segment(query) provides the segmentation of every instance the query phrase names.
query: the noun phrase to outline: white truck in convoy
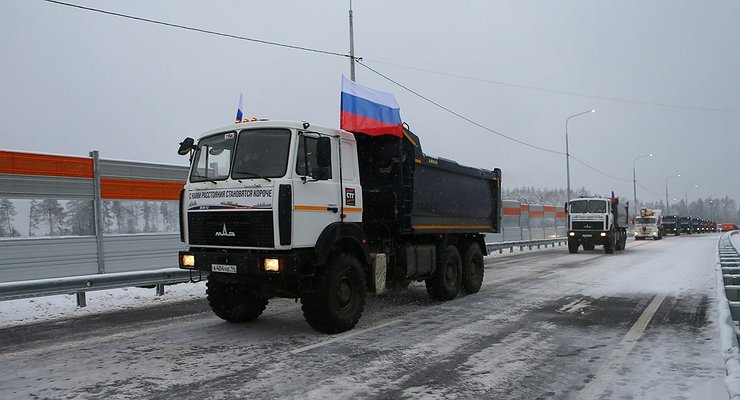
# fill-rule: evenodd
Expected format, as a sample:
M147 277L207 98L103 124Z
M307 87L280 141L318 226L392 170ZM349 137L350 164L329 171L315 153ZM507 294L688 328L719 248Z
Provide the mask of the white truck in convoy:
M663 236L663 231L661 214L661 210L657 209L640 208L640 215L636 217L633 234L636 241L648 238L655 240L660 240Z
M593 250L596 245L603 245L605 253L610 254L617 250L624 250L626 246L628 219L628 205L621 210L617 198L611 198L590 197L576 199L569 201L566 206L567 214L568 240L568 248L570 253L577 253L580 245L585 250Z
M208 271L207 296L211 308L218 317L235 323L257 319L272 297L300 299L305 320L314 328L327 334L352 330L363 312L367 291L381 293L388 287L405 288L413 281L424 281L429 295L438 300L451 300L460 293L478 293L484 277L485 233L498 233L501 225L501 171L465 167L453 161L424 155L418 137L405 128L403 136L370 136L298 122L260 121L235 124L208 132L196 142L191 137L181 142L179 154L191 156L190 175L180 197L181 239L189 248L179 253L179 266L195 273Z

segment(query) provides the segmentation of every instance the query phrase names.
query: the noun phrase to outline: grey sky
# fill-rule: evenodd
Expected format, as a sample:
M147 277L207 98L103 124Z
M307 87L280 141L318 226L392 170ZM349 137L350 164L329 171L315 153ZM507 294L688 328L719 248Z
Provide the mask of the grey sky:
M569 120L570 151L575 157L621 180L604 176L572 160L571 185L632 198L632 159L651 152L656 156L637 160L638 197L643 200L664 200L666 177L680 173L683 177L669 180L670 197L740 197L737 175L740 156L740 1L426 1L354 0L356 54L370 66L426 96L487 127L537 146L564 152L565 118L594 107L598 112ZM232 123L240 91L244 93L246 116L301 120L338 127L340 75L350 73L347 59L303 52L180 30L73 9L40 1L7 0L0 2L0 116L3 122L0 149L83 155L96 148L102 157L181 164L187 163L175 151L181 138ZM77 4L233 34L344 53L348 52L347 1L296 2L292 1L69 1ZM420 136L425 152L477 167L502 168L505 186L566 187L565 156L531 149L482 130L430 104L361 67L357 69L358 82L396 94L404 121Z

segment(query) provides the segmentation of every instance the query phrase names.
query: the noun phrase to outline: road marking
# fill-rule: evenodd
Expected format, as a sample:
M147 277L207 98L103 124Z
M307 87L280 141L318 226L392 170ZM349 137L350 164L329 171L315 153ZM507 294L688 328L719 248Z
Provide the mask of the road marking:
M293 354L297 354L320 347L343 340L356 336L369 332L392 325L396 324L402 321L402 319L395 319L378 325L359 330L353 330L345 334L339 335L327 340L310 345L302 347L289 351L289 353Z
M605 391L608 384L616 382L618 372L616 371L623 362L634 347L665 298L665 295L656 295L643 312L635 323L608 357L604 363L595 375L583 389L578 393L577 400L595 399L600 397Z

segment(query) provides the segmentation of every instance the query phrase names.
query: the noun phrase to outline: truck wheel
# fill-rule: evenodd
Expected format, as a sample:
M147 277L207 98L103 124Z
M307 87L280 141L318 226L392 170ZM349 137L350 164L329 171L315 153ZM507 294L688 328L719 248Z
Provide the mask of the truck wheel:
M469 294L477 293L480 289L482 285L485 265L481 249L477 243L471 243L468 247L462 260L462 289Z
M626 247L626 234L620 234L619 238L617 239L615 248L617 251L621 251L625 249Z
M604 250L606 254L613 254L616 246L615 235L613 232L610 232L605 243L604 244Z
M440 258L435 275L425 281L427 291L432 298L443 301L454 299L460 291L462 276L461 259L458 251L455 246L450 245L445 249Z
M574 254L578 252L579 243L575 240L568 239L568 247L569 253ZM586 250L585 246L584 245L584 250Z
M364 309L366 299L365 284L365 278L359 262L355 257L347 254L338 254L330 259L324 266L322 271L316 279L315 286L301 297L302 309L304 317L310 326L323 333L332 334L344 332L353 328L359 320Z
M267 299L247 288L245 285L232 282L222 282L212 279L208 279L207 284L207 298L210 307L215 314L222 319L231 322L247 322L257 319L265 309L268 303Z

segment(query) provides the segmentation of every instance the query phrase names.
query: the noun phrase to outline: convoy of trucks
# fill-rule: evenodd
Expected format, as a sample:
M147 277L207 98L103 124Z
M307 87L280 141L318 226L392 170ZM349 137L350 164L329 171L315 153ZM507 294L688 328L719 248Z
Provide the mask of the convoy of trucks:
M636 241L648 238L655 240L660 240L663 236L663 220L661 217L661 210L657 209L640 208L640 214L635 219L633 234Z
M628 219L628 206L620 207L618 199L612 198L589 197L591 198L581 198L569 201L566 207L568 214L567 220L568 236L568 248L570 253L577 253L580 245L585 250L593 250L596 245L603 245L605 253L610 254L617 250L624 250L626 246Z
M485 234L499 232L501 224L501 171L467 167L450 160L424 155L419 138L406 128L403 136L371 136L317 126L304 122L258 121L233 125L208 132L196 142L189 138L182 142L178 153L191 156L191 174L180 196L181 238L190 249L179 253L180 268L208 272L207 297L214 314L230 322L254 321L265 309L271 297L300 299L305 320L314 328L324 333L339 333L353 328L363 312L367 291L382 293L386 288L407 287L411 281L424 281L429 295L437 300L451 300L460 292L468 294L479 292L484 274Z

